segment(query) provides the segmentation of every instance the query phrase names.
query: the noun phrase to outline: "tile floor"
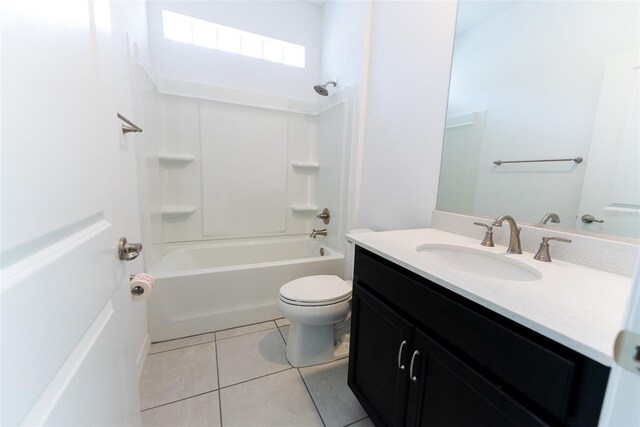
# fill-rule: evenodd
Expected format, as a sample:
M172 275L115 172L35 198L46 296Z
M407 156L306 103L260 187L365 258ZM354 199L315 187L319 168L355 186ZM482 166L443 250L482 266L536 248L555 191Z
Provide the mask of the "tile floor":
M281 426L304 427L322 426L331 427L369 427L373 425L347 386L347 359L305 368L294 368L286 361L285 348L289 325L286 319L271 321L151 345L140 384L140 394L143 426L211 426L238 427Z

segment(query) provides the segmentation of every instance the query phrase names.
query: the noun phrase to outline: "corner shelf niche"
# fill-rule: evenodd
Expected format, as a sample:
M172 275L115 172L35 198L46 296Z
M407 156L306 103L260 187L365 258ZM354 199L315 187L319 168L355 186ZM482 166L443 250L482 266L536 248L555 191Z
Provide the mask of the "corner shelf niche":
M166 153L161 153L157 155L161 162L185 163L189 163L194 161L195 157L190 154Z
M446 118L445 129L450 129L478 125L483 119L485 111L475 111L473 112L467 113L456 116Z
M318 209L316 205L304 204L292 204L289 208L295 213L310 214L314 214L316 213Z
M196 205L168 205L161 208L161 212L162 216L190 215L196 211Z
M315 162L303 161L293 161L291 164L294 169L299 172L306 173L317 173L317 172L319 168L319 163Z

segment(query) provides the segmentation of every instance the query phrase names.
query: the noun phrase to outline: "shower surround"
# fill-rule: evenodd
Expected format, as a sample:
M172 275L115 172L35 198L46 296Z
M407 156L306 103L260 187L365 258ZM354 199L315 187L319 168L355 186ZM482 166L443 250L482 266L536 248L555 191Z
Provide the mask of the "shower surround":
M279 317L277 311L263 308L272 293L274 309L279 286L289 280L312 274L343 274L344 266L342 252L345 229L347 163L349 159L354 87L339 88L330 97L318 97L318 103L313 103L164 79L155 77L154 81L161 106L159 113L160 132L155 147L145 147L146 170L158 171L159 180L146 175L147 192L160 194L160 204L148 203L142 218L159 218L162 227L145 226L147 241L163 243L154 245L148 257L148 268L159 276L158 285L148 302L150 316L149 325L152 341L179 337ZM308 241L309 230L324 224L315 217L324 207L332 211L327 238L318 237L317 242L330 248L332 256L319 262L299 262L310 256L307 250L293 251L277 245L288 257L279 260L296 266L286 273L271 275L255 265L263 263L252 248L261 247L266 251L274 250L273 239ZM190 271L182 269L179 274L167 273L164 267L171 246L177 244L196 245L207 260ZM211 312L203 315L189 327L167 328L166 317L158 324L163 312L168 318L176 313L178 303L183 313L206 312L200 305L209 301ZM218 269L233 266L240 274L242 285L223 274L216 279L200 273L213 265ZM225 254L233 245L235 254L245 250L254 254L238 256L245 261L224 265ZM186 317L173 315L175 322L186 322ZM224 308L225 316L209 315ZM225 306L216 308L216 303L222 301ZM253 242L234 245L228 242ZM172 280L165 280L164 274L169 274ZM188 308L189 300L193 301L194 307ZM208 245L216 250L204 250ZM174 332L160 332L168 328Z

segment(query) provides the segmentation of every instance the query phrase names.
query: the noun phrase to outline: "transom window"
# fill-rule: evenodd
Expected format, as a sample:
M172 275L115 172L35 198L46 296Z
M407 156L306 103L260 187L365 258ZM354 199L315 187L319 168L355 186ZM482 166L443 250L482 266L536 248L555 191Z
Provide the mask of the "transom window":
M163 15L164 38L170 40L223 51L283 64L300 68L305 68L305 47L295 44L271 38L226 26L164 10Z

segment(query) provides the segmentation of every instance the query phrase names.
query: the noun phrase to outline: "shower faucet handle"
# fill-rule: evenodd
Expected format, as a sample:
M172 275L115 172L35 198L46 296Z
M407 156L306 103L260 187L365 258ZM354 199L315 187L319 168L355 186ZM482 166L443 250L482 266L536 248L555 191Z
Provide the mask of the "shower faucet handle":
M482 242L481 243L482 246L490 247L494 247L493 236L493 226L483 223L478 222L474 222L474 225L486 227L486 231L485 236Z
M330 211L327 209L329 208L324 208L321 213L316 216L316 218L323 220L323 223L326 225L330 223Z

